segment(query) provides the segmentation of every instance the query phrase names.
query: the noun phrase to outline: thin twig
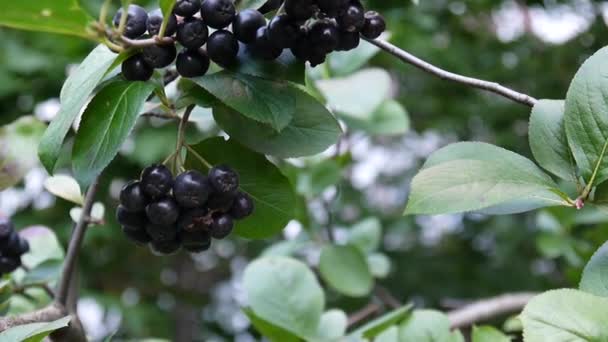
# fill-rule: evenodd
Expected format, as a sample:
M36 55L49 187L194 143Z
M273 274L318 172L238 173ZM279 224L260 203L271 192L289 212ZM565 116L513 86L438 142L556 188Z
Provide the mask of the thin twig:
M79 219L74 228L65 259L60 281L58 287L56 301L58 303L65 307L67 303L71 279L76 268L79 253L88 224L88 217L90 217L98 186L99 180L98 176L93 182L89 188L86 195L82 214Z
M480 300L448 313L452 328L458 328L470 326L476 323L484 321L507 314L520 311L537 293L525 292L515 293L505 294L495 297Z
M56 320L65 316L67 312L63 306L57 304L53 304L42 309L12 317L5 317L0 320L0 332L15 326L38 322L50 322Z
M124 36L120 36L119 39L123 44L122 45L127 48L131 47L134 48L142 48L154 45L166 45L174 43L176 41L171 37L165 37L161 38L157 36L151 38L138 40L128 38Z
M177 116L172 114L162 113L150 112L147 112L140 114L140 116L145 117L149 117L167 120L177 120L181 119Z
M382 286L378 284L377 284L374 289L374 294L387 306L393 309L396 309L402 307L403 305L389 290Z
M375 314L381 310L381 306L375 302L371 302L358 311L357 311L348 316L348 322L347 327L351 327L367 319Z
M412 65L423 71L434 75L442 79L464 84L472 87L492 92L499 95L514 101L531 107L535 105L538 100L526 94L520 93L497 83L478 79L461 75L447 71L425 61L411 54L384 40L372 40L363 38L372 44L400 59L404 62Z

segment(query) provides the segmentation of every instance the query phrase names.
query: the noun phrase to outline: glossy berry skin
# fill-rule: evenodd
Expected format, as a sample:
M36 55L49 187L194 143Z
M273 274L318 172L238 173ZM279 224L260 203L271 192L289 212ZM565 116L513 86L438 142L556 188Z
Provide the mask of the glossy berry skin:
M179 74L184 77L196 77L205 75L209 68L210 61L208 56L204 52L196 50L186 50L179 53L177 57L176 63L176 67Z
M338 49L336 50L343 51L349 51L356 48L360 43L360 34L357 32L340 32L340 36Z
M173 225L159 225L148 223L145 228L146 233L150 236L152 241L170 241L175 239L178 233L177 228Z
M147 29L146 24L148 17L148 15L144 8L140 6L131 4L128 8L127 13L127 19L123 35L129 38L133 39L137 38L141 36L145 33ZM122 6L117 12L113 19L113 23L116 28L120 27L119 26L123 12Z
M183 208L193 208L202 206L207 200L211 191L211 187L208 182L206 177L202 173L193 170L185 172L176 177L173 187L173 195L178 204Z
M140 184L145 195L152 199L159 198L169 193L173 186L173 176L167 167L161 164L155 164L146 168L142 171Z
M133 212L140 212L144 211L148 201L144 194L143 190L139 181L133 180L124 185L120 193L120 203L124 209Z
M0 274L5 274L10 273L16 270L21 264L20 258L8 257L4 256L0 256Z
M203 0L201 7L201 16L204 22L210 27L217 29L222 29L230 25L234 18L236 14L236 10L232 0Z
M253 213L254 209L254 203L250 196L243 192L239 191L235 197L232 207L230 208L229 215L233 218L237 220L243 219L249 216Z
M163 15L161 9L156 9L148 14L148 18L146 24L148 34L153 35L159 35L163 20ZM165 30L164 36L171 36L175 34L177 29L177 19L175 15L171 14Z
M172 254L176 252L180 249L181 245L180 241L177 239L166 241L154 241L150 242L149 247L152 253L159 256L168 255Z
M284 7L287 15L295 20L299 21L304 20L311 18L314 13L314 8L313 6L315 2L314 0L285 0Z
M177 15L184 17L190 17L197 13L200 9L201 5L201 0L177 0L174 7L173 12Z
M338 25L342 31L351 32L358 32L362 29L365 24L365 15L363 7L359 4L353 3L348 6L337 18Z
M178 42L183 46L188 49L197 49L206 43L208 36L208 29L206 24L201 20L197 18L192 18L185 21L178 26L177 33L176 37Z
M153 73L153 68L146 63L144 59L142 54L137 54L132 56L123 62L121 66L121 71L126 80L133 81L146 81L150 79Z
M240 41L247 44L254 42L256 38L256 34L259 28L266 25L266 20L262 14L256 10L251 9L247 9L240 12L235 18L232 24L232 30L236 38Z
M2 255L7 256L16 257L20 257L21 253L20 243L21 239L18 234L14 231L11 235L7 240L2 246L0 249L2 251Z
M14 227L11 221L7 218L0 217L0 241L5 240L11 235L14 230Z
M297 39L299 35L299 27L292 22L290 18L286 15L280 15L275 17L269 22L268 27L267 34L270 41L274 46L281 48L288 48L293 46Z
M177 53L176 48L174 44L167 44L163 45L154 45L145 47L142 51L142 54L145 62L149 65L154 68L163 68L169 66L175 60Z
M140 229L145 227L147 221L145 213L137 213L131 212L121 205L119 205L116 210L116 218L118 222L121 226L133 229Z
M161 199L156 202L150 203L146 208L146 215L150 223L157 225L162 225L166 226L174 224L177 220L179 216L179 205L170 197L166 197Z
M326 52L330 52L338 48L339 42L340 33L336 26L333 22L327 21L316 21L312 26L309 33L309 37L311 44L314 48L320 48Z
M249 45L248 47L252 55L257 58L270 61L278 58L281 54L283 49L272 44L268 36L267 31L267 26L262 26L264 27L259 28L256 34L256 38L254 42Z
M234 227L234 223L232 218L228 215L222 215L215 216L211 225L210 233L213 238L218 239L223 239L229 235L232 231Z
M386 28L386 24L384 18L378 13L374 11L369 11L365 13L365 23L360 33L365 37L369 39L376 39L384 32Z
M239 177L235 170L225 165L219 165L212 168L208 173L209 181L213 187L216 192L220 194L224 194L235 193L239 186Z
M208 231L211 222L208 216L208 210L205 208L194 208L182 213L179 218L177 224L178 231L182 232L185 231L189 232L202 231Z
M228 66L234 64L239 51L239 46L238 41L232 33L226 30L219 30L212 33L207 42L207 52L210 59L219 65L224 66Z
M208 231L203 231L191 232L181 231L180 234L180 238L183 248L187 251L193 253L199 253L205 251L209 249L211 245L211 237Z
M122 227L122 231L127 238L129 240L134 243L141 245L146 244L152 241L152 239L148 233L146 232L145 228L137 229L135 229L127 227Z

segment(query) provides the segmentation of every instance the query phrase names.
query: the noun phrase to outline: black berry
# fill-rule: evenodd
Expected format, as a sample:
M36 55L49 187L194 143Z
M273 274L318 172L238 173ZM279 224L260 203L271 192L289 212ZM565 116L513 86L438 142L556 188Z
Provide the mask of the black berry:
M0 217L0 241L3 240L7 239L12 233L14 231L14 227L11 221L7 218Z
M239 51L239 45L237 40L233 34L226 30L218 30L209 36L207 43L207 52L210 59L219 65L228 66L234 63Z
M276 46L272 44L267 34L267 28L268 27L264 26L259 28L256 34L256 38L254 42L249 45L248 47L254 57L266 60L273 60L279 57L282 52L282 48Z
M148 219L152 224L159 225L163 225L167 226L176 223L179 216L179 207L177 203L170 197L166 197L161 199L156 202L150 203L146 208L146 215Z
M259 12L255 10L251 9L247 9L240 12L235 18L232 24L232 30L237 39L242 42L248 44L254 42L256 38L256 33L259 28L266 25L266 21L263 15Z
M128 227L122 227L122 231L127 238L129 240L137 244L143 245L148 243L152 241L152 239L150 236L143 227L138 229L136 229Z
M341 30L349 32L359 32L363 27L365 23L364 9L360 4L354 3L348 6L337 18L337 22Z
M321 48L314 48L310 50L308 56L308 60L311 66L314 67L321 64L325 62L326 58L326 53L325 49Z
M369 11L365 13L365 23L360 33L365 37L369 39L373 39L377 38L384 32L386 28L386 24L384 18L378 13L374 11Z
M207 200L211 191L211 188L205 176L197 171L187 171L176 177L173 188L173 194L178 204L183 208L193 208L202 206Z
M334 22L332 21L317 21L311 26L309 34L309 38L313 47L322 49L326 52L330 52L335 50L338 47L340 34Z
M210 183L217 192L221 194L225 194L234 193L238 189L239 185L239 177L237 173L231 168L225 165L221 165L213 167L210 171L208 176Z
M127 37L132 39L137 38L143 35L146 31L146 24L148 15L144 8L140 6L132 4L128 6L126 23L123 35ZM120 8L114 17L113 22L114 26L118 28L120 23L123 12L123 8Z
M340 36L338 50L343 51L349 51L359 46L360 40L360 34L357 32L340 32Z
M250 196L243 192L238 192L234 200L232 207L230 209L229 214L233 219L239 220L245 218L249 216L253 213L254 209L254 203Z
M145 62L150 66L154 68L163 68L170 65L175 59L177 54L176 48L174 44L167 44L163 45L153 45L145 47L142 51L143 57Z
M267 31L268 37L273 45L282 48L292 47L299 35L299 27L291 21L291 19L286 15L280 15L275 17L269 22Z
M211 245L211 237L208 231L198 231L194 232L182 231L180 234L180 238L183 248L189 252L194 253L199 253L205 251L209 249Z
M118 222L121 226L133 229L140 229L145 227L147 221L146 217L144 213L137 213L131 212L121 205L118 205L116 212L116 218Z
M203 51L195 50L187 50L181 52L178 55L176 62L176 67L179 74L184 77L196 77L205 75L209 67L210 62L208 57Z
M122 207L129 211L134 212L140 212L144 210L147 203L147 199L142 189L141 185L139 181L130 181L123 187L120 193L120 203Z
M146 23L148 34L153 35L159 35L162 24L164 18L161 9L156 9L148 14L148 18ZM165 31L164 36L171 36L175 34L177 29L177 19L175 15L171 14L167 23Z
M221 29L226 27L230 25L234 18L236 13L236 10L232 0L204 0L201 6L201 16L206 24L210 27L217 29Z
M295 43L291 48L292 53L298 60L303 61L308 61L311 49L310 42L306 31L301 31Z
M228 236L232 231L234 227L234 223L232 218L228 215L217 215L215 218L214 216L210 231L212 237L216 239L222 239Z
M21 264L20 258L9 257L5 256L0 256L0 274L10 273L16 270Z
M145 195L153 199L161 197L167 194L172 189L173 183L173 177L168 168L161 164L156 164L143 169L141 177L141 186Z
M181 245L180 241L177 238L173 240L163 241L152 241L149 245L150 249L152 253L159 256L172 254L178 251Z
M29 242L25 239L21 237L20 236L19 243L19 255L22 255L27 253L30 251L30 247Z
M146 81L150 79L153 73L153 68L146 63L144 59L142 54L137 54L132 56L123 62L121 66L122 75L129 81Z
M177 228L173 225L157 225L152 223L148 223L145 228L146 233L151 237L152 241L170 241L175 239L178 233Z
M184 17L190 17L200 10L201 5L199 0L177 0L174 7L173 12L177 15Z
M297 21L310 19L314 13L314 0L285 0L284 4L286 13L292 18Z
M9 237L2 245L0 249L2 251L2 255L6 256L15 257L19 258L22 253L21 252L20 243L21 239L18 234L14 231L13 231Z
M196 209L191 209L181 214L178 220L177 227L180 232L186 231L190 232L201 231L207 231L209 228L211 222L208 216L209 211L205 208L194 208Z
M207 41L208 35L208 30L207 26L201 19L195 18L188 19L178 26L176 38L179 43L186 48L191 49L197 49L203 45Z

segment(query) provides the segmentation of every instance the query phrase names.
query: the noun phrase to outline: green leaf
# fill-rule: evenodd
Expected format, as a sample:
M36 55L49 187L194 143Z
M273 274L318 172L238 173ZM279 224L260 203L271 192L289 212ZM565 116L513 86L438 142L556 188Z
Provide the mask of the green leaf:
M371 274L366 260L364 256L358 248L349 245L343 246L338 246L328 245L323 248L321 254L319 264L319 270L322 277L331 287L340 293L348 296L357 297L363 297L370 293L373 287L373 278Z
M405 214L438 214L462 212L493 208L496 213L512 213L521 212L545 206L568 205L552 179L527 158L493 145L476 142L463 142L449 145L432 154L420 172L415 176ZM497 209L501 204L506 206Z
M25 116L20 118L8 125L0 127L0 191L12 186L20 182L29 170L38 165L37 151L37 147L45 128L44 124L30 116Z
M118 81L109 84L104 88L91 100L84 113L75 139L72 158L75 177L81 184L88 185L115 157L124 140L128 137L147 98L154 89L154 85L142 82Z
M52 332L61 328L67 327L71 319L71 316L67 316L52 322L42 322L20 325L6 330L0 333L0 342L13 342L18 341L33 342L37 342L41 341Z
M374 342L400 342L399 339L399 330L397 326L391 326L391 327L387 329L379 335L374 340Z
M311 198L319 195L330 186L335 185L341 180L342 172L342 168L338 161L332 159L328 159L306 168L305 168L298 172L297 179L297 189L298 193Z
M254 199L255 209L253 215L244 220L237 222L236 229L237 234L246 238L259 239L267 238L280 232L295 215L295 195L287 178L270 162L262 155L249 150L232 140L226 141L221 137L208 139L192 147L195 151L213 165L225 164L229 165L239 173L241 189L246 192ZM206 171L207 169L192 153L188 153L186 165L190 168Z
M255 315L302 338L315 337L319 325L325 301L323 291L316 279L314 273L303 263L294 259L279 257L265 257L254 261L244 270L243 285L251 308Z
M249 9L257 9L261 7L268 0L241 0L243 1L239 1L237 6L238 10Z
M459 332L450 332L450 323L446 315L440 312L429 310L416 310L401 323L399 334L400 341L435 342L456 342L463 341Z
M51 122L44 135L40 144L38 153L40 160L50 174L52 173L60 153L63 142L73 123L88 100L88 98L95 88L114 64L117 59L117 55L112 52L104 45L99 45L90 53L74 72L70 74L63 86L60 94L61 108L55 119Z
M362 39L360 43L356 49L349 51L334 52L328 56L328 63L332 75L335 75L339 77L348 75L360 69L373 57L381 50L374 45ZM382 39L387 39L387 37Z
M298 337L286 330L276 326L256 316L252 310L248 308L244 308L243 311L247 316L256 330L262 334L266 338L271 342L297 342L301 340Z
M163 21L159 35L163 35L164 36L165 31L174 7L176 0L160 0L159 5L163 15Z
M286 82L273 81L254 76L226 71L217 73L194 79L192 80L218 99L225 105L238 112L250 119L269 125L279 132L288 125L294 116L296 108L296 98L299 94L300 90Z
M62 260L52 259L51 260L47 260L41 263L34 268L27 272L25 276L22 281L23 285L44 284L56 281L59 277L61 270L62 264Z
M401 322L410 314L411 304L403 307L396 309L377 318L365 324L348 335L351 338L365 338L370 339L375 337L384 331L392 326Z
M360 249L362 253L367 254L376 250L379 246L381 240L382 232L381 222L376 217L371 217L363 220L352 226L349 233L349 244L350 244Z
M88 27L93 20L80 6L78 0L23 0L18 2L6 1L0 1L0 26L5 26L19 29L39 31L71 35L77 36L90 39L94 36Z
M585 267L582 276L579 286L580 290L599 296L608 297L608 242L606 242L596 251Z
M69 176L65 175L56 175L46 179L44 183L44 188L52 194L58 197L76 204L82 205L84 201L84 197L80 188L80 187L75 179Z
M64 251L57 238L54 232L48 228L43 226L33 226L22 230L19 232L20 236L26 239L30 246L30 251L22 256L22 260L23 264L32 269L46 261L51 260L62 260L64 256Z
M479 327L474 325L472 335L472 342L510 342L511 338L504 334L499 330L491 326L483 326Z
M390 258L386 255L382 253L374 253L367 256L367 260L368 266L372 275L376 278L382 279L387 277L390 272L391 268L391 262Z
M379 107L388 97L390 92L391 80L390 76L387 71L377 68L365 69L347 77L324 80L317 81L316 86L322 93L327 100L328 106L333 110L345 116L351 117L362 120L368 120Z
M341 117L347 124L351 128L361 130L371 135L382 136L400 135L406 133L410 128L410 121L408 113L401 104L393 100L386 100L367 118L363 119L359 119L344 115Z
M294 57L289 49L285 49L281 55L276 59L272 61L267 61L251 56L250 52L244 44L240 43L240 48L236 63L228 69L241 73L269 79L290 81L300 84L305 84L305 64Z
M333 341L337 342L342 341L341 339L345 334L348 322L348 318L345 313L341 310L333 309L322 314L317 333L313 341L325 342L329 342Z
M529 131L529 139L532 152L539 165L562 179L574 182L577 182L576 171L576 167L568 145L564 123L564 113L565 101L561 100L540 100L534 107L531 113Z
M304 91L298 90L296 98L296 110L293 119L280 133L268 126L248 119L237 112L225 106L221 106L214 108L213 114L216 121L230 136L250 148L258 152L282 158L297 157L313 155L322 152L337 142L342 132L338 123L322 104Z
M593 342L602 342L608 340L608 326L604 323L608 315L608 298L599 297L581 291L569 289L561 289L546 292L532 299L526 306L521 316L524 329L523 335L526 342L545 342L549 336L552 342L586 341Z
M608 178L608 158L603 158L608 141L606 137L608 137L608 101L606 101L606 89L608 89L608 48L603 48L590 57L580 68L572 81L566 97L565 127L569 145L578 166L585 180L589 181L595 169L599 167L594 184L599 184Z

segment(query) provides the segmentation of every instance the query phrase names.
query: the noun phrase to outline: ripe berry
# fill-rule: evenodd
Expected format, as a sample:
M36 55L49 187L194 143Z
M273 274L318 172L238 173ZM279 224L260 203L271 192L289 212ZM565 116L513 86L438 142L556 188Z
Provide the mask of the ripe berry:
M179 53L176 62L176 67L179 74L184 77L196 77L205 75L209 67L209 57L203 51L195 50L186 50Z
M299 21L304 20L311 18L314 13L314 0L285 0L284 7L287 14L288 15L295 20Z
M156 202L150 203L146 208L146 215L151 223L157 225L163 225L167 226L176 223L179 216L179 208L177 203L170 197L166 197L161 199Z
M208 210L205 208L196 208L187 211L181 214L179 218L177 223L177 227L180 232L186 231L190 232L199 231L206 231L209 229L210 221L208 217Z
M309 59L310 51L311 51L310 40L308 39L308 35L306 31L301 31L294 45L290 49L292 53L298 60L302 61L306 61Z
M141 176L141 181L140 183L144 193L146 195L153 199L161 197L167 194L171 189L173 185L173 177L168 168L161 164L156 164L148 167L143 170Z
M369 39L373 39L377 38L384 32L386 28L386 24L384 18L378 13L374 11L369 11L365 13L365 23L360 33L365 37Z
M7 218L0 217L0 241L3 240L7 239L12 233L14 231L14 227L11 221Z
M348 2L348 0L317 0L317 6L318 4L320 10L326 15L330 17L335 17L340 11L343 7L345 7Z
M314 48L309 52L308 59L308 60L311 66L314 67L321 64L325 62L326 58L326 52L324 49L320 48Z
M21 253L20 242L21 239L18 234L14 231L13 231L11 235L9 237L3 244L0 249L2 251L2 255L7 256L16 257L20 257Z
M326 52L330 52L335 50L338 46L340 33L336 26L334 22L330 21L317 21L311 26L309 34L309 38L313 47L322 49Z
M251 9L247 9L240 12L235 18L232 24L232 30L237 39L242 42L248 44L253 42L256 38L256 33L259 28L266 25L266 20L263 15L259 12L255 10Z
M129 5L127 12L127 18L125 28L123 34L125 36L132 39L138 38L146 32L146 24L148 15L144 8L140 6L131 4L133 5ZM122 6L117 12L113 19L114 26L118 28L120 23L123 11Z
M148 33L151 35L159 35L162 24L164 18L161 9L156 9L148 14L148 18L146 24ZM165 31L164 36L171 36L175 34L177 29L177 19L175 15L171 14L167 23Z
M277 58L281 55L283 49L272 44L267 34L267 28L268 27L264 26L259 28L257 32L255 41L248 46L251 52L254 57L266 60L273 60Z
M152 241L152 239L150 236L143 227L139 229L135 229L127 227L122 227L122 231L127 238L129 240L134 243L139 244L146 244Z
M132 56L123 62L121 66L121 70L123 75L127 80L132 81L147 81L152 76L153 72L153 68L145 62L142 54L137 54Z
M197 171L187 171L176 177L173 188L173 194L178 204L184 208L193 208L202 206L207 200L211 191L211 188L204 175Z
M234 63L239 51L239 45L237 40L233 34L226 30L217 30L208 38L207 45L207 52L210 59L219 65L228 66Z
M30 251L30 247L29 242L25 239L20 237L19 242L19 255L22 255L27 253Z
M146 224L147 219L144 213L137 213L131 212L121 205L118 205L116 212L116 218L118 222L121 226L133 229L139 229L143 228Z
M21 264L20 258L1 256L0 259L0 274L3 274L10 273L16 270Z
M360 4L356 3L351 3L337 18L337 22L339 26L342 31L353 32L359 32L363 27L365 23L364 9Z
M190 17L200 10L200 0L177 0L174 7L173 12L177 15L184 17Z
M239 177L237 173L231 168L225 165L221 165L213 167L210 171L208 175L210 183L217 192L221 194L227 194L235 192L238 188L239 184Z
M234 227L234 223L232 218L228 215L219 215L214 217L211 226L210 233L213 238L218 239L222 239L228 236L232 231Z
M178 233L177 228L173 225L159 225L151 223L148 223L145 228L146 233L151 237L152 241L169 241L174 240Z
M120 193L120 204L127 210L133 212L140 212L144 210L147 203L147 199L143 192L140 182L133 180L124 185Z
M160 256L172 254L176 252L180 249L181 245L180 241L177 239L166 241L152 241L149 245L151 252L156 255Z
M207 26L201 19L195 18L188 19L178 26L176 38L179 43L186 48L191 49L197 49L203 45L207 41L208 35L208 30Z
M153 45L145 47L142 51L143 57L147 64L154 68L163 68L170 65L175 59L177 54L176 48L174 44L166 44L164 45Z
M282 48L287 48L293 46L299 34L299 27L292 22L290 18L286 15L280 15L273 18L268 25L267 35L273 45Z
M227 27L233 20L236 14L236 10L232 0L203 0L201 7L201 16L205 23L210 27L217 29L221 29Z
M233 203L232 207L230 208L229 215L233 218L237 220L242 219L249 216L253 213L254 209L254 203L250 196L246 193L239 191L236 196Z
M357 32L340 32L340 36L338 49L336 50L343 51L349 51L359 46L360 40L360 34Z
M236 194L236 190L235 192L224 194L214 193L209 199L207 203L207 207L211 210L222 211L222 212L227 211L232 207Z
M211 237L208 231L199 231L193 232L181 231L180 234L180 238L183 248L189 252L194 253L199 253L205 251L209 249L211 245Z

